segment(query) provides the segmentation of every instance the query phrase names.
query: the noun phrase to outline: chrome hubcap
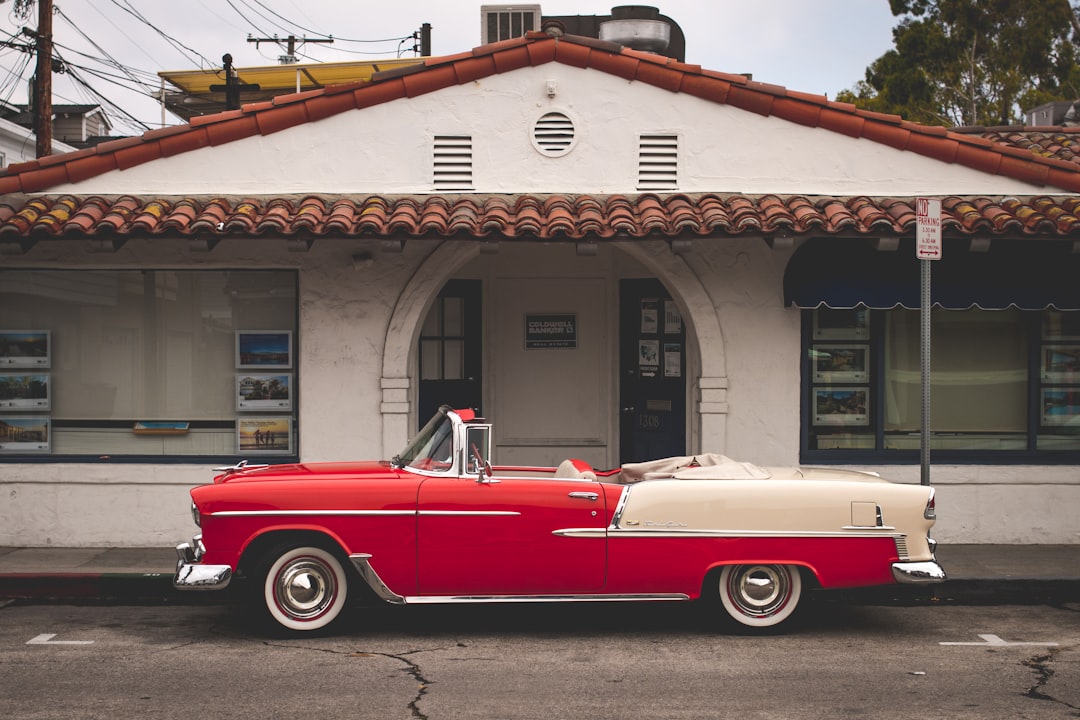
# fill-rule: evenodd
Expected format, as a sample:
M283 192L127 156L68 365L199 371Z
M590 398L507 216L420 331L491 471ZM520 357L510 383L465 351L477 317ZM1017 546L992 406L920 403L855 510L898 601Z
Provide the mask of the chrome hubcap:
M286 565L279 571L275 585L275 597L281 610L296 619L309 619L321 615L331 604L336 594L336 583L333 573L323 563L311 558L300 558Z
M778 566L744 566L732 574L729 584L729 596L744 614L760 617L770 615L785 605L790 592L790 579L786 571Z

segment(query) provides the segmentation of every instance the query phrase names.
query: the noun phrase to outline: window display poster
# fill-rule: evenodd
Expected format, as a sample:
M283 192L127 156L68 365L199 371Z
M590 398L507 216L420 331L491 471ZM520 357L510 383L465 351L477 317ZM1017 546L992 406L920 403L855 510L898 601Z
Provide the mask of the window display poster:
M867 396L867 389L863 387L831 387L829 388L814 388L814 425L850 425L863 426L868 424L869 418Z
M641 302L641 333L646 334L654 334L658 332L659 320L658 314L659 310L659 301L656 299L643 299Z
M290 454L292 450L292 418L284 416L268 416L266 417L238 417L237 422L237 448L238 454Z
M681 377L681 343L664 343L664 377L675 378Z
M44 330L0 330L0 367L11 368L48 368L51 364L50 331Z
M659 369L659 340L651 340L643 339L639 341L639 373L641 377L655 377Z
M664 301L664 333L667 335L679 335L682 331L682 318L677 305L674 300L669 299Z
M50 373L19 374L15 373L0 373L0 410L33 410L44 411L50 409Z
M1041 396L1041 404L1042 408L1041 423L1044 426L1080 425L1080 387L1071 387L1069 388L1043 388Z
M237 405L237 411L253 411L292 410L292 373L281 373L279 374L240 374L236 375Z
M50 452L50 442L51 420L46 416L0 416L0 453L17 452Z
M868 345L836 345L816 344L810 351L813 364L814 382L866 382L868 378Z
M1071 383L1080 380L1080 345L1044 345L1042 360L1042 378L1044 382L1055 383Z
M236 367L240 369L286 369L292 366L292 331L241 331L236 333Z

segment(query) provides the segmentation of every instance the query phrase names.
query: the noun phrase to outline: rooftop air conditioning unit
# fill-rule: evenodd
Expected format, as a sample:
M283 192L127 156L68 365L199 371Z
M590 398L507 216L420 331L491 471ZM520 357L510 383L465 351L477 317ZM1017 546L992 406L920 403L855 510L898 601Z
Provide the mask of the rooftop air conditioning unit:
M481 44L487 44L522 36L528 31L539 30L541 26L541 6L537 4L522 4L518 5L481 5Z

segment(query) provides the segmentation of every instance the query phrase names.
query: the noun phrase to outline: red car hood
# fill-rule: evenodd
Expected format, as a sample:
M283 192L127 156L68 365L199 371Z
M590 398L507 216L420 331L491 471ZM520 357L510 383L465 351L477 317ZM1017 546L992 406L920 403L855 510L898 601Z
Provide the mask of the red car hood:
M364 462L347 462L337 463L331 462L287 464L263 466L253 466L239 471L220 474L213 479L215 484L240 482L315 479L357 479L365 476L376 477L393 477L397 474L391 467L389 461L368 461Z

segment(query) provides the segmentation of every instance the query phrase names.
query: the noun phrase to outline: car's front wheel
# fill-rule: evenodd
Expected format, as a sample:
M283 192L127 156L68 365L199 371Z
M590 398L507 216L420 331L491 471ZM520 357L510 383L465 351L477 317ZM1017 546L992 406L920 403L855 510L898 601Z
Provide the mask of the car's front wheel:
M801 596L802 586L801 576L797 567L788 565L755 564L725 566L719 576L719 596L723 607L729 616L740 624L754 628L768 628L778 625L790 617L797 607Z
M334 554L320 547L298 546L279 549L270 554L262 583L264 607L269 618L288 630L295 631L314 631L327 627L337 618L345 604L347 593L347 576L342 564Z

